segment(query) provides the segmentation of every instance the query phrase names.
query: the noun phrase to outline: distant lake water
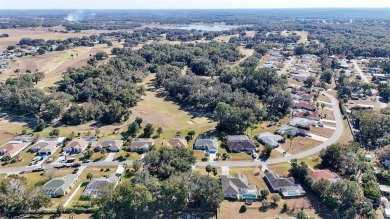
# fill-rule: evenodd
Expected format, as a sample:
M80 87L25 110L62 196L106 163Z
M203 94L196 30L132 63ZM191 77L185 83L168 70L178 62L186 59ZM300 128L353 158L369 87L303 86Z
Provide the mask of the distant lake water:
M229 30L235 27L231 26L227 26L211 25L181 25L179 26L169 26L164 28L169 29L176 29L193 30L191 29L206 31L222 31Z

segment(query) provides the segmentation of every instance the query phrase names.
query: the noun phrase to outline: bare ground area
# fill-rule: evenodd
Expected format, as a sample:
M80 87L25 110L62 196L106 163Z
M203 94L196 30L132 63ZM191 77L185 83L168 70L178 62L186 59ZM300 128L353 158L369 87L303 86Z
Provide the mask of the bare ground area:
M291 149L290 146L290 140L286 140L286 142L280 145L281 148L286 151L290 154L297 154L308 150L317 146L323 142L320 142L307 137L299 137L301 136L294 138L291 143Z

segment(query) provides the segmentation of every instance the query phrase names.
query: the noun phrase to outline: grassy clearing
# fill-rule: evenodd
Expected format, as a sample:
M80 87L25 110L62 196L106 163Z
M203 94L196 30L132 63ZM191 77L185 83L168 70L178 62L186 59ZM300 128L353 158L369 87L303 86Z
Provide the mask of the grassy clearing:
M57 63L62 62L69 59L75 58L79 55L77 54L81 51L78 49L72 49L70 50L66 50L60 55L53 59L53 62ZM73 58L72 56L73 54Z
M321 127L311 127L310 132L311 133L324 137L328 138L332 136L334 134L335 130Z
M133 161L141 159L142 154L140 154L136 152L127 152L123 150L121 150L115 154L114 159L114 160L118 159L118 157L122 156L126 158L126 160L133 160ZM128 154L130 154L130 156L128 157L125 156Z
M274 172L281 176L288 176L289 172L287 171L290 169L291 165L289 162L283 162L285 163L273 164L267 165L268 169L272 172Z
M206 167L198 167L193 171L196 172L197 172L202 175L208 175L214 178L219 178L221 173L222 173L221 168L219 167L215 167L217 170L217 175L214 175L213 172L210 172L210 174L208 173L207 172L205 168Z
M63 177L73 172L73 168L65 168L61 169L50 169L46 170L43 172L26 172L20 175L26 178L27 186L32 187L34 187L37 183L45 181L45 182L52 178L58 178Z
M281 144L280 145L281 148L286 151L290 154L297 154L308 150L322 143L322 142L317 141L310 138L307 138L298 136L293 139L291 143L291 149L290 146L290 140L287 140L285 143Z
M256 33L256 31L246 31L246 35L249 37L254 37Z
M319 157L319 153L315 153L317 154L314 154L310 156L306 157L302 159L299 159L298 162L304 161L302 162L304 162L308 165L314 168L315 166L316 168L316 165L321 163L321 158Z
M264 175L260 170L258 167L254 166L255 167L250 167L240 168L238 167L230 168L230 175L234 176L236 174L245 174L248 179L249 184L256 185L259 191L263 189L268 189L268 188L263 178L264 176ZM255 173L259 173L259 175L255 177Z
M347 120L343 120L343 133L342 137L338 140L338 143L345 144L346 144L354 140L353 136L349 127Z
M308 35L309 35L308 31L294 31L294 33L295 33L301 37L299 41L298 42L298 43L302 43L305 44L309 43L308 39Z

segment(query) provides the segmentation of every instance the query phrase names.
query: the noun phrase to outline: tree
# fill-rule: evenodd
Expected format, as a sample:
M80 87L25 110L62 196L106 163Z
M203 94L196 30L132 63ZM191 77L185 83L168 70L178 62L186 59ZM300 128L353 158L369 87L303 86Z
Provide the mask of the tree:
M242 205L240 208L239 212L241 213L245 213L247 210L247 209L246 205Z
M320 78L326 82L326 83L330 84L332 79L333 73L330 69L326 69L326 70L322 72Z
M262 189L260 192L262 199L266 199L269 194L269 193L268 189Z
M43 131L41 130L45 129L46 125L45 121L42 119L40 119L37 126L35 127L35 131L38 132Z
M147 123L144 128L143 131L144 131L143 136L147 138L149 138L153 135L154 129L153 125L149 123Z
M128 131L127 132L130 136L135 137L139 131L140 129L140 127L138 123L136 122L131 123L128 127Z
M209 174L212 170L212 169L211 165L207 165L206 168L206 172Z
M273 149L273 147L269 145L265 145L262 151L262 157L263 155L265 159L269 158Z
M307 216L305 212L303 211L299 211L296 217L298 219L314 219L311 217Z
M97 54L96 52L95 58L96 56L96 60L99 60L97 61L102 60L103 60L107 58L108 58L108 56L106 52L98 52Z
M34 72L33 79L33 80L35 83L36 84L43 79L44 79L45 75L43 72L36 72L35 74Z
M93 174L89 172L86 177L90 182L93 178Z
M46 50L44 48L40 47L37 51L39 55L45 54Z
M191 177L191 182L193 186L190 186L191 190L190 196L195 206L203 210L208 211L213 211L220 207L220 204L223 200L223 195L219 181L216 180L209 176L205 176L197 174L193 174L192 179Z
M369 181L363 184L363 186L364 196L369 199L370 199L373 204L378 207L380 203L381 193L381 192L377 183L378 182L373 181Z
M307 78L304 82L305 86L309 87L310 88L313 86L316 80L317 79L313 76L311 76Z
M57 214L60 216L62 215L65 210L65 208L63 204L61 202L60 206L59 204L56 210Z
M281 200L281 198L279 194L272 194L271 199L275 205L276 204Z
M53 136L59 136L60 134L60 130L58 129L54 129L48 133L50 134L48 135Z
M25 129L23 129L21 133L22 135L26 135L27 134L27 130Z
M321 103L321 107L322 109L321 114L322 114L325 107L325 104L323 103Z
M158 126L157 131L158 136L160 136L163 132L163 130L160 126L159 128Z
M134 161L132 167L135 173L137 173L141 167L142 165L140 161L139 160L135 160L137 161Z

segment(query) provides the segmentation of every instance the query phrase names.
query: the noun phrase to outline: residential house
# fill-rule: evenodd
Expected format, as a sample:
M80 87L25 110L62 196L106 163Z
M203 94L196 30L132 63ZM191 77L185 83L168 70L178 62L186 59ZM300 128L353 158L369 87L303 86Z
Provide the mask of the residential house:
M82 197L91 197L95 198L99 196L101 196L103 189L109 184L113 184L115 188L121 179L124 170L123 166L120 165L115 173L112 174L107 177L95 178L90 181L86 187L82 194Z
M11 143L7 142L7 143L1 146L0 147L0 158L7 158L11 159L14 157L28 146L32 143Z
M296 183L293 177L281 177L274 173L267 171L266 170L265 175L265 180L269 187L271 192L277 192L281 194L283 198L291 198L304 196L306 193L300 185Z
M64 137L60 137L56 138L45 138L40 140L32 146L29 150L29 151L33 153L37 153L40 155L46 154L47 155L53 154L58 148L62 145L66 138Z
M279 135L274 135L268 132L266 132L255 136L255 137L258 141L264 145L268 145L273 147L275 148L279 147L279 143L283 142L285 141L283 137Z
M289 121L288 125L303 129L308 130L310 130L311 125L312 126L316 126L318 123L318 121L312 120L305 118L294 118Z
M251 151L255 151L257 148L253 140L249 139L249 137L245 135L231 135L233 136L228 136L228 140L226 143L227 146L230 152L234 152Z
M99 142L95 148L95 150L97 150L99 151L104 148L106 151L113 152L118 152L122 146L123 145L123 141L121 140L106 140Z
M89 146L89 142L81 138L76 138L72 140L63 148L64 153L65 152L71 154L77 154L81 153Z
M292 79L297 81L298 82L303 82L307 80L307 78L309 78L312 74L308 72L301 72L303 73L295 74L292 78Z
M187 146L187 140L185 138L177 136L167 140L165 140L163 144L166 146L171 147L179 147L186 148Z
M149 147L153 145L154 145L154 140L149 138L148 139L144 138L138 138L131 142L130 147L131 145L132 150L138 152L142 153L147 152L149 151Z
M298 92L298 93L292 95L293 99L298 100L306 101L308 102L312 102L313 100L313 95L302 92Z
M286 135L288 137L293 137L300 136L305 137L309 135L308 131L307 131L303 129L287 125L283 127L278 129L276 132L276 134L283 135L281 136Z
M295 109L292 114L293 114L294 117L303 118L316 121L320 121L320 118L317 112L308 111L299 109Z
M316 111L316 106L314 106L314 105L307 102L301 101L299 101L295 103L293 107L296 109L303 109L311 111L314 111L312 112Z
M238 199L242 200L249 199L253 199L257 198L258 194L258 191L256 186L254 185L250 185L246 176L242 174L236 174L236 175L232 177L233 176L221 175L222 191L223 193L225 198L235 197Z
M216 138L203 138L199 137L195 142L194 145L194 149L202 150L206 150L209 153L217 153L218 149L218 142Z
M331 170L325 169L314 169L310 167L308 169L308 173L314 180L319 181L320 179L329 180L330 182L334 182L338 180L338 175L336 173L329 171Z
M16 156L16 155L22 151L32 143L35 139L36 138L29 137L19 136L10 140L6 143L4 145L0 146L0 158L7 158L11 159Z
M65 195L68 194L71 189L76 183L78 180L78 175L76 174L69 174L64 177L60 178L54 178L49 181L43 185L44 193L49 196L52 197L60 197Z

